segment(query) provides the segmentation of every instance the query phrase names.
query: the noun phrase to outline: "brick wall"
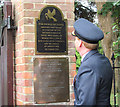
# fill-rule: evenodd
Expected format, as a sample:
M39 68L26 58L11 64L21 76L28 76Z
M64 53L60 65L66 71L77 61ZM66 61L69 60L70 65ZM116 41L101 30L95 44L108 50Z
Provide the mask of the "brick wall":
M75 55L74 43L74 39L71 35L72 30L73 32L74 13L73 14L74 8L74 0L11 0L13 4L13 16L15 20L15 22L18 27L18 29L16 35L16 45L15 43L16 49L15 48L16 58L15 57L16 64L16 70L15 68L16 82L15 86L16 94L14 91L14 95L16 100L16 104L19 105L27 105L25 104L32 105L30 104L34 105L34 83L33 78L34 74L33 67L33 58L36 57L40 57L40 55L35 55L35 18L38 18L39 16L40 11L44 6L49 5L54 5L61 9L64 15L64 18L68 20L68 56L70 60L69 62L70 86L70 102L66 104L73 104L74 98L73 89L72 84L74 75L76 74L75 69L76 69L75 60L74 53Z

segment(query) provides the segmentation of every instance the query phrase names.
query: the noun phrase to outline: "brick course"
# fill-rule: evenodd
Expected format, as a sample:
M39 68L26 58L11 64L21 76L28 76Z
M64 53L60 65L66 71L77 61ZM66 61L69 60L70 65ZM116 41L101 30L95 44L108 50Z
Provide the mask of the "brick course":
M70 77L69 81L70 87L70 102L66 103L67 104L73 104L74 99L73 88L73 79L76 74L76 67L75 62L76 60L74 54L75 56L74 41L74 37L71 36L71 32L73 31L74 15L74 1L72 0L11 0L13 4L13 6L15 6L15 15L15 22L18 27L18 29L16 35L16 59L15 57L16 63L16 67L15 71L16 77L16 82L15 87L17 88L13 89L16 91L16 100L15 100L17 105L35 105L34 98L34 77L33 58L35 57L39 57L39 55L36 56L35 53L35 18L39 18L40 12L43 7L47 5L56 5L63 13L65 19L67 19L68 23L68 53L67 57L69 57L69 73Z

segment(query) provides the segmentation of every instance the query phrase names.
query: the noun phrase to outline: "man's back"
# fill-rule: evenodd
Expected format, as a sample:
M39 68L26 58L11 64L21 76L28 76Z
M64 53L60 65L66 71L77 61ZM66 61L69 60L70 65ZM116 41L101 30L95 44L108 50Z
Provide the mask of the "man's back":
M78 73L76 77L75 89L75 93L76 101L75 100L76 105L109 105L110 103L110 96L112 80L112 69L109 60L104 56L100 54L99 54L97 50L93 50L89 52L83 60L83 61L79 69Z

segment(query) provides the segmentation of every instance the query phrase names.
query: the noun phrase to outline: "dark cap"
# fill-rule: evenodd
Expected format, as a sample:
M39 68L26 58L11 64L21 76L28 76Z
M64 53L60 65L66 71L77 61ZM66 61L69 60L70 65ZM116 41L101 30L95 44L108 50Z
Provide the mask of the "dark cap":
M94 44L98 43L98 41L102 40L104 38L104 34L103 34L102 30L95 25L89 21L83 18L78 19L76 22L75 20L74 27L75 31L71 34L74 36L76 36L80 39L88 43L90 43Z

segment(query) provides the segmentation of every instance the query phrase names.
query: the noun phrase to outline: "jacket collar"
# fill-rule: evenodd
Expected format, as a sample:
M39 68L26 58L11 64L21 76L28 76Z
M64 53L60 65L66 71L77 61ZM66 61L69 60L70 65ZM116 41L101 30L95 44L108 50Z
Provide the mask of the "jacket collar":
M92 50L84 57L83 62L87 60L88 58L97 53L98 53L98 50Z

